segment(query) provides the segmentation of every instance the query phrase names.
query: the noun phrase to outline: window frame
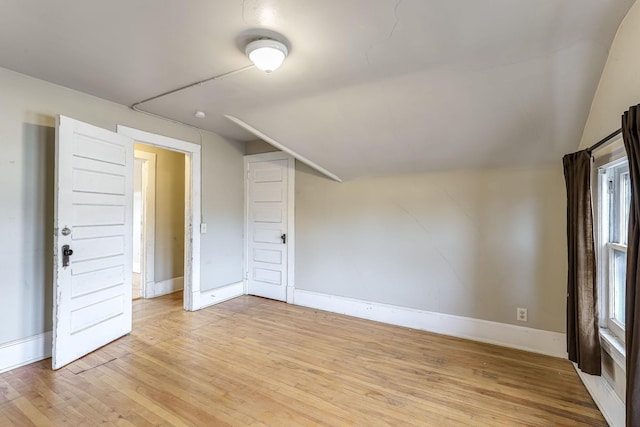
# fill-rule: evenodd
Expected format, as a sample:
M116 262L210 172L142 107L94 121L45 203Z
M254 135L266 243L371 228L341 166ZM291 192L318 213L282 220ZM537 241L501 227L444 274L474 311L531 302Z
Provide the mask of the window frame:
M625 341L625 330L623 325L615 319L615 287L610 286L615 280L614 259L616 250L626 254L627 248L626 242L610 242L610 238L613 233L613 240L619 240L621 228L619 224L616 237L616 231L612 230L611 221L612 217L617 217L617 223L624 222L619 207L619 197L616 197L616 189L619 185L620 178L624 173L628 173L628 161L623 148L607 156L603 156L596 160L594 167L594 174L597 179L597 188L595 192L595 206L594 213L596 217L597 231L596 241L597 245L598 288L601 337L624 355ZM609 189L609 179L614 177L614 187L611 193ZM614 174L609 173L613 168ZM624 282L621 289L624 291Z

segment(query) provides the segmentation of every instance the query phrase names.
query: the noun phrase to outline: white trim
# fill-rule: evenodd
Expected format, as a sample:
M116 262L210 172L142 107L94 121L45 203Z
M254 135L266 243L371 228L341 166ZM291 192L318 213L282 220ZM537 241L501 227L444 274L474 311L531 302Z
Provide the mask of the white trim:
M0 374L16 368L51 357L52 351L52 330L44 333L6 343L0 346Z
M573 363L575 369L583 383L607 422L612 427L625 427L625 405L615 392L608 382L601 376L595 376L584 373L577 366L577 364Z
M592 152L592 156L594 160L592 167L596 169L615 162L627 156L622 136L621 134L613 139L610 143L597 148L597 149Z
M609 330L605 328L600 328L599 330L601 346L605 352L609 354L622 371L626 372L626 349L624 344Z
M295 160L293 157L289 157L288 162L288 205L287 234L288 238L287 243L287 279L286 302L292 305L294 301L295 285L295 241Z
M284 152L269 152L244 156L244 175L245 179L244 198L244 220L243 267L243 293L248 294L248 239L249 235L248 222L248 184L248 163L257 162L279 160L287 160L287 178L288 182L287 195L287 252L287 277L286 302L290 304L294 304L295 282L295 158Z
M148 132L133 128L121 125L117 125L117 133L128 136L137 142L162 148L169 148L175 151L179 151L185 153L200 152L200 145L193 143L165 136Z
M182 276L154 283L147 288L147 295L150 295L146 298L152 298L160 296L169 294L183 290L184 286L184 277Z
M200 145L119 125L117 125L117 132L133 138L136 142L180 152L185 154L185 213L184 290L184 310L194 311L201 308L199 304L200 288L200 261L201 239L200 231L201 215L201 149Z
M242 281L209 290L203 291L200 294L200 303L201 307L205 307L213 305L244 295L244 282Z
M201 235L201 163L200 146L196 146L198 150L191 153L191 155L185 155L185 181L186 185L185 192L185 253L184 268L185 272L191 272L191 275L185 274L185 280L184 287L185 291L184 304L184 310L194 311L201 308L198 298L200 294L200 257Z
M259 138L267 142L275 147L301 161L329 178L338 182L343 182L340 178L314 162L292 150L245 122L238 118L230 115L225 115L225 117Z
M249 180L249 173L247 156L244 156L243 171L244 176L243 203L244 207L243 212L243 217L244 221L243 228L243 269L242 273L243 289L243 294L248 294L248 264L249 260L248 253L249 223L248 219L249 215L248 203L249 199L249 190L248 186Z
M295 293L294 304L381 322L391 324L488 343L563 358L567 358L565 334L484 320L385 304L296 289Z

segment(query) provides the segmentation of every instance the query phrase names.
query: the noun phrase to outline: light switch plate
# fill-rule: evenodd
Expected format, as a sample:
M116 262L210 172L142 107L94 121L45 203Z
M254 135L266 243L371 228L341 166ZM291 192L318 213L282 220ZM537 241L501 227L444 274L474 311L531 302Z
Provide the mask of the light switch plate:
M517 319L518 321L527 322L528 320L528 312L527 308L523 308L519 307L517 309Z

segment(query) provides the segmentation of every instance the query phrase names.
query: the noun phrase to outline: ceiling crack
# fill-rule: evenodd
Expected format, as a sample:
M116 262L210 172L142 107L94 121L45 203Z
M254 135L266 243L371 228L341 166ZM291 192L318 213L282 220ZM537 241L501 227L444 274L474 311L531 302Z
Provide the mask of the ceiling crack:
M390 40L392 38L398 24L399 23L398 10L403 0L396 0L393 12L394 16L394 22L387 36L383 39L379 41L373 43L369 45L365 51L365 57L368 65L370 66L371 64L369 56L369 51L377 45Z
M399 20L397 12L399 7L403 0L396 0L396 3L394 9L394 18L395 20L390 32L386 39L382 41L390 40L398 24Z

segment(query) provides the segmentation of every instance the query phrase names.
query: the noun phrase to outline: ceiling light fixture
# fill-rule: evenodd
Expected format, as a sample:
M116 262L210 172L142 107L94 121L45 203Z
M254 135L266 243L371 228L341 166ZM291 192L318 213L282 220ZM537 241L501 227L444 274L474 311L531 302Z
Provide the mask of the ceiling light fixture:
M282 63L288 54L288 49L283 43L273 39L264 39L254 40L247 45L245 51L247 55L257 68L266 72L270 73L280 67Z
M200 118L201 119L206 117L206 113L203 111L196 111L194 115L196 118Z

